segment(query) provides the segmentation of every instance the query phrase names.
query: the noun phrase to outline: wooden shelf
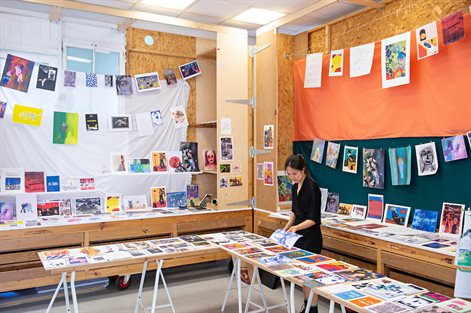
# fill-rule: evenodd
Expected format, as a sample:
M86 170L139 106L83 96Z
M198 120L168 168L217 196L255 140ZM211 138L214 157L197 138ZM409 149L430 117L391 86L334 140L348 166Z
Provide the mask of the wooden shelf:
M217 126L217 121L207 121L209 122L204 122L191 125L188 127L197 128L216 128Z
M203 171L203 174L210 174L217 175L217 171Z

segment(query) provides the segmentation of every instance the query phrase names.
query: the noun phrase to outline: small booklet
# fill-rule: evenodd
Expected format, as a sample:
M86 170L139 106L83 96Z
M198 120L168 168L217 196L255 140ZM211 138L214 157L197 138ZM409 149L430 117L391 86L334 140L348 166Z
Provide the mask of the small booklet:
M273 240L279 244L286 247L290 249L292 249L297 240L303 236L296 233L288 232L281 229L277 229L269 238Z

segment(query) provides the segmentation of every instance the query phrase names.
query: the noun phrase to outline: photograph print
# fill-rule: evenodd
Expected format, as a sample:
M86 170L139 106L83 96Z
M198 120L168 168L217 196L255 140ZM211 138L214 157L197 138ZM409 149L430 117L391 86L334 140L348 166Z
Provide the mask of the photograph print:
M445 162L447 162L464 159L468 158L468 156L465 144L464 135L458 135L456 136L444 138L441 140L443 151Z
M358 147L345 146L344 150L343 165L343 166L342 170L345 172L352 173L356 174L357 172L358 149Z
M117 75L115 76L116 80L116 85L117 95L131 95L133 94L132 83L132 78L131 76L121 75Z
M164 72L164 76L168 86L173 85L177 83L177 80L174 69L167 68Z
M323 211L330 213L337 213L340 202L339 201L339 193L333 192L328 192L325 210Z
M84 215L101 214L102 210L101 205L101 198L99 197L92 197L90 198L76 198L75 201L75 206L74 215Z
M406 227L408 222L410 212L411 208L409 207L390 204L386 204L386 206L383 217L383 223L392 224Z
M34 66L34 62L14 55L8 54L5 62L4 67L3 73L1 79L0 86L13 89L19 91L24 92L28 92L29 85L31 78Z
M231 137L222 137L221 136L220 141L221 161L233 161L234 159L233 142L233 138Z
M161 86L158 73L157 72L153 72L151 73L147 73L143 74L135 75L135 79L137 90L138 92L142 92L156 90L161 89Z
M432 175L436 173L438 169L438 161L435 142L428 143L422 144L415 146L417 163L418 169L418 175L421 176Z
M55 91L57 76L58 69L54 67L44 65L40 64L39 66L37 80L36 88L51 91Z
M363 148L363 186L366 187L380 189L384 189L384 172L385 152L381 149L371 149Z
M461 227L463 219L465 204L443 203L441 216L439 230L439 234L448 234L457 236L461 235Z
M132 129L132 120L131 115L117 115L115 116L110 116L109 123L109 130L112 131L128 131Z
M180 73L183 79L186 80L191 78L202 74L202 73L197 60L193 61L179 66Z

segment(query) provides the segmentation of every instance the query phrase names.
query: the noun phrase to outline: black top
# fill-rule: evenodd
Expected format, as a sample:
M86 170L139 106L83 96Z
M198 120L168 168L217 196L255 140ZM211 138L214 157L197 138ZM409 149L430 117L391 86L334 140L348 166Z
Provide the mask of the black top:
M298 194L298 183L292 185L292 211L295 215L293 226L297 225L307 220L311 220L315 222L315 225L297 232L303 236L297 241L296 246L298 247L312 252L319 253L322 247L322 236L320 228L321 222L321 192L317 183L310 178L306 177Z

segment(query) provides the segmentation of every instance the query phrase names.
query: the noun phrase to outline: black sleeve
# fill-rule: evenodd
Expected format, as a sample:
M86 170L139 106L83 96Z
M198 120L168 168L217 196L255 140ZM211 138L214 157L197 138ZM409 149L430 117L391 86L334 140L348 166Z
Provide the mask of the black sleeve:
M292 184L291 190L292 200L292 213L295 213L295 207L297 204L297 197L295 200L295 198L297 195L297 184Z
M320 212L321 202L321 192L317 184L313 182L312 187L312 189L310 193L309 201L308 205L306 209L307 210L306 215L306 219L312 220L317 224L321 225L321 216Z

